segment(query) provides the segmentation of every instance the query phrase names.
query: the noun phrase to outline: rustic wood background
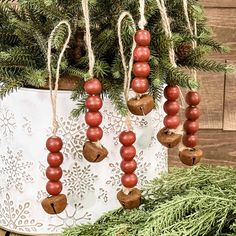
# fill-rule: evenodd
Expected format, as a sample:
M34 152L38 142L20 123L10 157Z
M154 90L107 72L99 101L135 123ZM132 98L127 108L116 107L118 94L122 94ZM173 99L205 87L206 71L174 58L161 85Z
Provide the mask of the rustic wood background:
M210 164L215 164L235 166L236 168L236 73L229 75L210 73L198 73L201 86L200 92L202 96L202 101L201 105L202 115L200 125L202 130L199 133L199 143L204 151L205 155L203 162ZM231 50L229 54L212 54L211 57L219 61L228 63L236 66L236 0L201 0L205 7L205 12L207 16L209 24L213 29L214 37L228 46ZM170 166L181 165L178 159L178 151L175 149L170 150Z
M200 91L202 95L202 101L201 108L202 112L201 125L202 130L199 133L200 145L205 154L205 159L201 162L205 163L219 165L228 165L236 167L236 87L236 74L224 76L224 74L218 74L200 73L199 78L201 82L201 87ZM227 61L229 63L236 65L236 0L202 0L210 24L213 28L215 37L219 40L227 45L231 48L231 52L226 55L213 54L211 57L223 62ZM170 151L169 162L171 166L182 166L178 158L178 151L174 149ZM0 236L17 236L14 234L0 230Z

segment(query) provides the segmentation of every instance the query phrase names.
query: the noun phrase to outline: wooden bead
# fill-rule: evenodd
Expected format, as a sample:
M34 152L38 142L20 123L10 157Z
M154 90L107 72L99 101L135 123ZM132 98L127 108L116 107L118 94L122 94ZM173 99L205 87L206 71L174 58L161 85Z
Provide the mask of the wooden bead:
M126 161L131 161L136 155L136 150L134 146L122 146L120 150L120 154L122 158Z
M178 116L172 116L168 115L166 116L165 116L164 120L164 124L166 128L171 129L176 129L180 124L180 117Z
M135 64L134 62L133 68L133 72L136 77L148 77L150 73L150 67L148 63L146 62L136 62Z
M56 196L52 196L44 199L41 203L42 206L46 213L51 214L59 214L64 211L67 206L67 199L65 195L64 194L60 194Z
M48 181L46 187L46 189L49 194L53 196L59 195L61 193L62 189L62 183L59 181L56 182Z
M164 105L164 110L167 114L168 115L174 116L178 113L180 109L180 105L179 104L177 101L166 101Z
M124 174L121 179L122 185L127 188L132 188L136 186L138 182L138 180L137 176L133 173L131 174Z
M134 160L128 161L122 160L121 164L120 165L122 171L126 174L131 174L136 170L137 166L137 162L133 159Z
M102 139L103 135L103 132L101 128L99 127L89 127L86 134L88 139L92 142L96 142Z
M191 166L195 165L200 162L200 161L203 156L203 152L202 150L198 148L193 148L195 149L186 149L182 151L179 152L179 155L181 162L185 164L186 165Z
M86 124L90 126L91 127L98 127L102 122L103 117L102 116L100 112L87 112L85 115L85 120Z
M86 104L85 104L88 110L94 112L99 111L102 107L103 103L101 98L98 96L89 96L86 100Z
M60 180L62 176L62 171L61 167L54 168L52 167L48 167L46 170L46 174L47 178L51 181L56 182Z
M186 109L185 114L186 118L189 120L195 121L195 120L199 119L200 115L200 111L198 107L192 107L190 106Z
M186 147L193 148L197 145L197 141L198 141L196 136L195 135L191 135L185 134L183 137L183 143Z
M165 128L163 128L158 132L157 137L158 141L164 146L168 148L172 148L178 145L181 141L182 135L167 131L169 130Z
M103 160L107 157L108 153L107 149L103 146L100 147L98 146L94 143L90 142L86 142L83 148L83 155L86 160L90 162L95 162L97 163L102 161Z
M187 134L195 134L199 129L199 122L195 121L188 120L186 121L185 121L184 125L184 129Z
M63 143L60 137L51 137L47 139L46 144L47 149L52 153L57 153L62 149Z
M63 154L60 152L56 153L49 153L47 159L48 164L52 167L56 167L55 168L60 166L63 162Z
M135 48L134 53L134 60L137 62L147 62L149 60L150 56L150 49L147 47L139 46Z
M139 94L146 93L148 91L149 85L149 81L145 78L139 78L137 77L133 79L132 82L132 87L133 91L137 92L135 93L141 93Z
M140 99L133 98L129 100L127 104L129 111L133 114L137 116L144 116L151 112L153 110L154 106L154 100L152 96L146 95L142 95Z
M200 96L198 92L191 91L187 93L186 97L186 101L188 105L193 106L197 106L199 104L201 100Z
M90 95L96 95L100 94L102 90L102 86L99 80L95 78L93 79L91 79L85 82L84 86L84 90Z
M135 143L136 139L136 136L134 132L130 131L123 131L119 136L119 140L122 145L126 146L130 146Z
M150 44L151 40L151 36L149 31L145 30L138 30L135 35L135 39L136 43L140 46L148 46Z
M170 101L174 101L178 99L180 94L180 91L178 87L177 86L173 86L169 85L165 87L164 91L164 95L166 99Z
M141 202L141 191L139 189L135 188L127 195L123 193L125 192L121 191L120 190L117 194L117 198L124 209L131 209L138 208L140 206Z

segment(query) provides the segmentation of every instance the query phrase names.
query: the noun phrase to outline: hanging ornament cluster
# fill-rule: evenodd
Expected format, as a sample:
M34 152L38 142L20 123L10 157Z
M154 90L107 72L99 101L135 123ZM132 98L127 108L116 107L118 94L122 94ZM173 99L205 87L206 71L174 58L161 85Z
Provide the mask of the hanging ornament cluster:
M49 180L46 185L46 191L50 196L44 199L41 203L44 210L49 214L58 214L64 211L67 205L67 197L63 194L61 194L63 188L60 180L63 172L60 166L63 162L63 154L59 151L61 151L63 146L63 142L61 138L56 135L58 130L57 114L56 110L57 106L57 95L60 72L60 66L63 55L66 49L70 39L71 35L71 29L69 23L66 21L61 21L54 29L51 34L49 39L48 46L48 67L49 77L50 97L52 106L53 120L53 124L52 131L53 135L47 139L46 143L46 147L49 152L47 159L49 166L46 170L46 175ZM51 57L51 51L53 38L54 34L59 27L64 24L68 27L68 36L61 52L58 60L56 72L56 78L54 92L52 86L52 80Z
M149 84L148 77L150 73L150 67L148 63L150 56L150 50L148 47L151 41L151 36L149 31L143 29L136 31L135 37L135 41L137 45L133 53L134 60L135 62L133 66L133 73L135 77L132 81L132 90L136 93L136 97L129 100L127 104L129 109L131 113L138 116L142 116L146 115L151 112L154 107L154 101L152 96L146 94L149 88Z
M134 173L137 168L137 163L134 159L136 155L136 149L134 146L136 139L136 135L132 130L132 126L129 111L126 117L126 121L127 131L123 131L119 136L119 140L122 145L120 150L120 154L122 158L122 161L120 165L121 169L124 173L121 178L122 188L117 194L117 198L121 204L125 209L131 209L139 207L141 200L141 193L139 189L135 188L138 182L138 179L135 173ZM118 22L118 34L120 50L121 57L124 70L124 95L126 102L128 108L130 109L128 98L131 79L132 68L133 62L134 57L139 60L143 61L147 61L150 56L150 51L146 47L140 50L146 50L145 56L143 52L139 54L137 51L139 51L140 47L136 47L135 41L133 41L132 51L132 55L129 62L129 66L126 65L126 59L124 53L124 51L121 34L121 25L124 18L128 16L131 20L135 29L135 23L130 13L128 12L123 12L120 16ZM150 71L150 66L144 75L143 74L133 80L132 85L133 89L142 93L147 92L148 88L148 84L147 77ZM150 35L143 40L143 45L148 45L150 42ZM144 103L138 108L143 112L138 114L144 115L143 113L144 109L146 112L146 107L143 107Z
M84 89L88 96L86 100L86 107L88 111L86 112L85 119L86 124L89 126L86 133L88 141L85 144L83 148L83 155L86 160L90 162L100 162L107 157L108 153L107 149L101 145L100 141L103 136L103 130L99 126L102 122L103 117L99 111L103 106L102 100L99 96L102 90L102 86L100 81L96 78L94 78L94 72L95 58L92 47L90 28L89 10L88 5L88 0L83 0L82 5L85 22L86 29L85 38L88 54L89 62L89 73L90 79L86 81L84 85Z
M200 112L198 106L200 102L200 96L198 92L193 91L189 91L186 96L186 103L190 106L185 110L185 115L187 119L184 124L184 129L185 133L182 141L186 149L182 150L180 150L179 155L181 161L185 164L191 166L197 164L201 159L203 155L202 149L196 148L197 142L197 138L196 134L199 129L199 124L198 120L200 116Z
M172 148L176 146L180 143L182 135L181 134L177 134L175 131L178 127L180 124L180 118L178 114L180 110L180 106L178 102L178 100L180 93L178 86L167 85L164 90L164 95L167 100L164 104L164 110L167 115L165 116L164 121L164 125L165 127L160 130L157 135L157 138L160 143L165 146L169 148Z

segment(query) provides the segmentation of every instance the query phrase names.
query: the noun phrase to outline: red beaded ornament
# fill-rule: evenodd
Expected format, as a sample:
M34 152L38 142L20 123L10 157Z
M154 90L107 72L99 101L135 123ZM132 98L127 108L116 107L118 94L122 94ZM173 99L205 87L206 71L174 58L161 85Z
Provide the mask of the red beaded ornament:
M132 114L142 116L148 114L153 109L154 105L154 101L152 97L147 95L143 96L142 95L148 92L149 87L149 83L148 79L147 79L150 73L150 67L148 63L148 62L150 58L150 50L148 47L151 41L151 37L150 33L146 30L138 30L135 35L135 40L137 45L133 53L135 64L134 62L133 69L133 73L136 77L132 80L132 84L131 86L133 91L138 95L139 95L138 99L130 99L127 104L130 111Z
M85 105L88 110L86 113L85 117L85 121L86 123L89 127L86 133L89 142L86 142L83 149L83 154L86 160L90 162L99 162L103 160L106 156L107 154L107 150L102 146L100 147L93 144L93 143L98 142L102 139L103 135L103 131L102 130L99 126L102 122L103 116L102 118L102 114L98 111L102 108L103 103L102 100L99 95L102 91L102 87L101 83L98 79L94 78L85 82L84 87L85 92L89 95L86 101ZM103 158L92 158L90 157L95 157L99 156ZM101 155L102 152L105 155Z
M119 139L119 140L123 146L121 147L120 152L121 156L123 160L122 160L120 165L121 169L124 173L121 178L121 182L124 188L120 191L117 193L117 197L123 208L127 209L131 209L139 207L141 200L141 193L139 189L135 188L138 182L138 179L135 173L134 173L137 168L137 163L134 159L134 158L136 154L136 150L134 146L132 145L134 144L136 140L136 136L134 132L130 131L125 131L120 134Z
M47 192L51 195L56 196L60 194L62 190L62 184L59 180L61 179L62 175L62 170L60 166L62 164L63 160L63 156L61 152L59 151L63 148L63 143L60 137L49 137L46 142L46 146L49 152L47 160L50 166L46 169L46 175L49 180L49 181L46 186L46 188Z
M164 119L163 123L164 123L165 128L159 131L157 135L157 137L160 143L169 148L171 148L175 147L179 143L181 139L181 135L175 133L169 130L173 130L177 128L180 124L180 118L178 114L180 110L180 106L177 100L179 98L180 92L179 88L176 86L171 85L167 85L164 90L164 95L167 100L164 104L163 108L164 108L165 113L167 114Z
M196 148L197 142L198 140L196 134L199 129L199 122L197 121L200 115L200 112L198 107L197 106L200 102L200 97L199 93L194 91L191 91L187 93L186 97L186 101L189 106L185 111L185 115L187 119L184 124L184 129L185 133L182 139L183 144L185 145L187 149L180 151L179 155L180 159L184 164L189 165L194 165L198 163L202 157L203 153L200 149Z

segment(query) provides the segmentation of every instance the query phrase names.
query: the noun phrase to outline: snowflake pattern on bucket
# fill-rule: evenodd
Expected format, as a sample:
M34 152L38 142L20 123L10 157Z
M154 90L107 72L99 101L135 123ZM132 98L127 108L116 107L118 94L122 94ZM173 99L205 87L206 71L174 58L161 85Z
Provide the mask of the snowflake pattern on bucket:
M4 227L7 227L12 230L16 230L22 232L36 232L38 227L39 228L43 225L41 222L37 222L37 220L32 218L30 210L31 206L29 202L25 202L16 206L8 193L7 193L3 202L3 204L0 204L0 225Z
M121 177L118 135L124 128L124 119L113 109L110 100L104 97L104 108L102 112L104 119L101 127L104 129L103 143L109 151L109 157L100 163L89 163L82 157L82 150L86 137L86 126L83 115L77 118L72 117L70 113L74 106L70 98L71 94L63 92L58 96L59 134L65 143L62 151L64 155L64 162L62 167L64 172L62 179L63 185L63 193L67 195L68 205L65 211L58 215L48 215L42 210L41 201L48 196L45 189L46 182L45 171L47 164L46 158L48 153L45 147L45 137L52 135L49 129L51 122L51 110L50 103L46 103L50 96L45 90L41 93L35 91L36 96L32 96L32 91L20 90L3 99L1 104L0 115L0 212L0 228L3 227L10 231L25 234L60 234L65 227L77 224L90 223L96 220L103 212L114 209L120 206L116 198L116 191L120 186L120 175ZM137 172L141 185L159 174L161 170L166 170L166 152L153 137L153 142L148 142L147 148L141 148L144 133L149 132L147 128L150 124L154 129L156 135L156 128L160 125L161 115L155 111L151 117L138 117L132 116L132 122L137 133L137 160L139 165ZM14 110L11 108L14 103Z
M18 151L15 155L12 150L11 151L9 147L7 149L7 155L0 155L0 157L2 161L3 167L1 167L0 171L0 175L4 175L6 179L6 184L7 182L6 188L9 189L14 186L18 191L23 192L24 188L24 183L32 183L33 181L33 177L29 174L30 172L31 167L33 166L33 162L24 161L23 155L23 151Z

